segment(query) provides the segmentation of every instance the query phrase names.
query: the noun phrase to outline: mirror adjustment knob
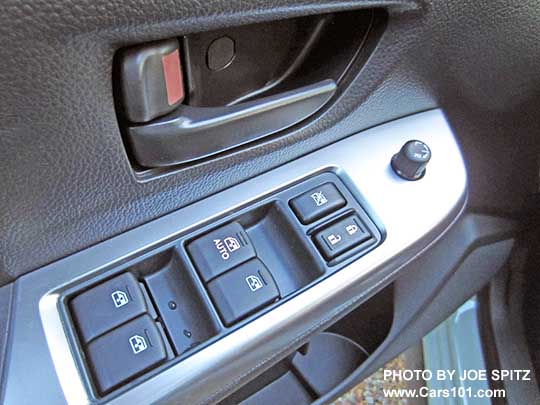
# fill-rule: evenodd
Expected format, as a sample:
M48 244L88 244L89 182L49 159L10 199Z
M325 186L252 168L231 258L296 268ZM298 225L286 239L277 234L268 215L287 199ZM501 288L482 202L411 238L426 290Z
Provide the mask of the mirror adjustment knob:
M417 180L423 177L425 173L427 164L431 157L431 152L428 146L423 142L416 140L411 140L404 144L400 151L391 158L391 166L395 173L404 179L412 181Z

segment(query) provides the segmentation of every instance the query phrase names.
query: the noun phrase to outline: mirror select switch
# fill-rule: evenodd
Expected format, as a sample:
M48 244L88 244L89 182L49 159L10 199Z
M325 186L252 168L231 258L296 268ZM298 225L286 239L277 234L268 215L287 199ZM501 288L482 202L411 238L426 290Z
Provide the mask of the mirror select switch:
M155 322L147 315L143 315L116 329L98 338L87 346L87 352L100 393L104 394L135 377L162 363L167 357L165 345Z
M363 243L371 239L371 235L365 226L357 215L351 215L335 223L315 234L314 240L319 250L327 260L333 259L346 251Z
M210 282L207 287L210 294L225 324L229 326L279 298L280 294L277 286L271 274L262 262L257 258L241 265Z
M346 202L344 198L333 183L327 183L310 190L299 196L294 198L290 202L291 207L299 219L304 224L308 224L346 205Z
M137 280L133 274L129 273L128 272L100 284L76 296L71 302L71 311L79 330L81 339L86 343L108 331L146 312L147 308L144 297Z
M256 256L255 251L248 236L241 225L236 222L234 222L219 228L199 238L189 244L187 249L193 261L203 280L207 282L236 266Z

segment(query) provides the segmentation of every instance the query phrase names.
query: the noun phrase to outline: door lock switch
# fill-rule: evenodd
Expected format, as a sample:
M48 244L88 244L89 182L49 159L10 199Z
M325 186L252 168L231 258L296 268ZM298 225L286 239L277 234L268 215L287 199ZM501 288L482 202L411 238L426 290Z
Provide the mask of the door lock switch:
M86 343L116 327L142 314L147 312L147 306L141 289L137 280L133 274L125 273L121 275L104 282L76 296L70 303L71 312L78 327L81 339Z
M219 228L201 237L190 243L187 247L188 252L192 259L203 280L207 282L244 262L255 257L255 251L247 234L239 223L234 222Z
M314 237L314 241L319 250L328 261L351 249L373 238L365 226L357 215L351 215L335 223L316 233Z
M243 264L210 282L207 287L210 295L226 326L229 326L273 302L280 297L278 288L271 274L264 264L259 259L255 259Z
M290 205L296 215L303 224L309 224L342 207L347 203L334 184L330 183L326 183L316 188L310 190L297 197L293 198L290 202Z

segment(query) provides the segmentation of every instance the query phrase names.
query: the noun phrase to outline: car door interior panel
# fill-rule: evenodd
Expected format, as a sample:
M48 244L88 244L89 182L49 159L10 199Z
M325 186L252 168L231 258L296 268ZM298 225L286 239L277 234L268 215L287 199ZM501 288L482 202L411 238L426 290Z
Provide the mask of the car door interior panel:
M20 294L26 294L25 280L43 289L32 298L40 303L28 307L44 326L43 343L31 347L55 347L63 353L59 359L51 348L51 366L57 370L77 370L76 376L58 374L59 383L70 401L113 399L130 401L130 395L149 395L148 400L159 401L189 389L192 401L215 399L231 387L219 387L220 374L247 369L261 371L281 354L296 347L335 318L393 281L403 265L441 235L460 215L467 197L466 173L460 151L441 111L435 110L398 120L346 139L230 189L21 278ZM422 139L433 154L422 178L414 182L399 177L390 166L390 159L413 137ZM101 369L107 365L93 360L112 335L135 335L131 354L134 358L140 346L153 355L138 364L126 358L132 370ZM205 386L217 390L206 397L195 389L203 374ZM7 367L17 367L17 337ZM28 335L27 323L15 326L14 334ZM43 281L29 281L41 273L46 277ZM13 393L7 380L6 399ZM29 300L21 297L21 311ZM48 273L58 275L56 280L47 278ZM67 360L65 351L75 355ZM17 374L16 370L10 370L8 376ZM179 315L166 315L173 310Z
M0 29L5 42L0 48L0 158L3 184L0 199L0 403L146 404L155 403L262 404L329 404L415 344L473 296L478 302L484 355L490 367L528 365L539 371L535 279L526 269L535 269L540 259L533 246L538 236L539 73L540 7L533 2L452 0L260 1L127 0L118 2L73 0L44 3L26 0L1 6ZM510 340L531 348L519 358L500 354ZM510 385L508 392L528 399L540 397L536 382L521 393ZM529 323L520 324L522 307L527 307Z

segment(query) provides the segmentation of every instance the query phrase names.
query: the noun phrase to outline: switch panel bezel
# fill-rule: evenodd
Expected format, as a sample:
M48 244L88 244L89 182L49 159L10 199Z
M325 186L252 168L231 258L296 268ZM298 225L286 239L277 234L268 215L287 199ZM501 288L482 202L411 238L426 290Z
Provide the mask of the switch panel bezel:
M186 273L201 302L196 304L206 307L207 320L214 335L201 342L195 342L190 349L179 348L164 314L157 319L164 331L163 338L176 355L164 364L126 384L130 386L150 377L164 368L186 358L254 320L311 287L378 246L384 239L384 226L376 218L369 215L360 202L361 198L346 186L341 176L332 171L324 171L302 179L218 219L214 219L170 243L167 250L174 250L175 257L172 264L161 265L158 260L147 269L139 270L141 262L152 262L152 258L159 255L159 249L116 269L112 269L101 278L84 283L69 291L65 296L66 302L70 302L79 294L124 272L131 272L141 281L171 265ZM261 259L272 275L280 292L280 297L275 301L232 324L225 324L205 284L235 269L245 261L206 282L201 273L197 268L188 248L194 242L217 230L234 223L241 225L256 253L255 257ZM313 231L323 229L350 213L356 213L372 236L370 244L362 244L347 251L336 258L328 261L313 242ZM346 203L308 224L303 224L289 203L295 198L313 189L332 183ZM102 398L92 378L92 366L84 356L85 344L77 335L76 324L66 309L76 346L83 355L81 367L95 397ZM159 308L161 298L152 296L152 289L148 286L141 285L145 294L152 298L148 306L159 313L167 309ZM192 305L192 302L179 301L174 305ZM276 253L275 246L282 246L284 250ZM107 399L115 391L102 397Z

